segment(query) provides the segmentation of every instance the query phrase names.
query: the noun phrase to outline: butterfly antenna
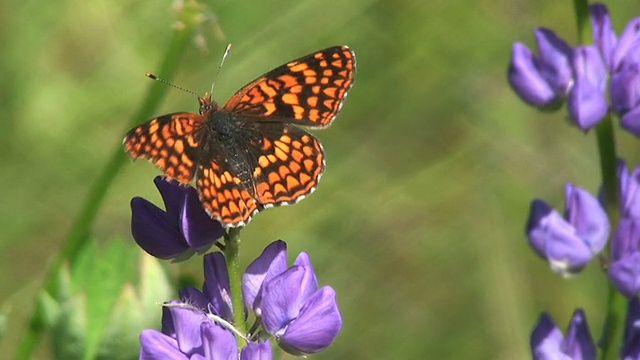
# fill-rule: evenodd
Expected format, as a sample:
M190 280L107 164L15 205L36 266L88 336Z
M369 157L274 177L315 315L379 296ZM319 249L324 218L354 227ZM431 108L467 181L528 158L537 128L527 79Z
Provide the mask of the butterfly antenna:
M212 84L210 94L214 95L213 94L213 93L215 85L215 79L217 79L217 77L223 65L225 60L229 54L231 49L232 44L228 44L223 55L221 62L218 68L214 78L214 82Z
M164 79L157 76L151 73L147 73L144 75L153 80L159 81L167 85L177 89L194 95L199 98L200 96L196 93L190 90L173 84Z

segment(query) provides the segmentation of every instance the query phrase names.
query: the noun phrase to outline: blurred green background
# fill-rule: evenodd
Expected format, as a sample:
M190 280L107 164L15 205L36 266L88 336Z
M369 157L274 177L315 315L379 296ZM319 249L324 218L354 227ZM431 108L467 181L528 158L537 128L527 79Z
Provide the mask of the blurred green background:
M206 12L213 19L200 29L200 38L188 46L173 82L202 94L209 89L226 43L234 47L216 81L216 98L222 103L242 85L279 64L328 46L348 44L357 54L357 79L336 122L329 129L316 132L327 152L327 170L316 193L298 205L274 209L259 214L243 232L242 261L246 265L276 238L288 241L291 257L303 250L309 251L321 284L335 287L344 318L344 329L331 348L313 359L385 359L396 358L517 359L529 357L529 333L541 311L549 311L563 330L576 306L584 308L595 339L599 337L606 297L606 279L595 263L569 282L556 277L529 249L523 231L531 199L541 197L562 209L566 181L597 193L600 181L594 133L584 134L567 123L565 111L546 115L526 106L511 92L505 77L512 43L519 40L533 47L533 31L538 25L552 28L572 45L577 43L572 3L553 1L313 1L208 2ZM6 1L0 3L0 200L0 302L9 317L0 353L12 353L52 257L57 253L94 182L114 150L119 149L130 120L151 87L164 85L145 79L144 72L157 72L169 42L176 17L170 1ZM160 172L145 161L128 163L115 179L91 235L104 242L117 235L129 239L129 198L140 195L161 203L151 179ZM195 97L172 88L156 115L178 111L198 111ZM618 33L640 7L635 1L608 4ZM640 142L617 129L618 151L633 165L640 161ZM200 276L201 260L196 257L183 265L166 264L172 272Z

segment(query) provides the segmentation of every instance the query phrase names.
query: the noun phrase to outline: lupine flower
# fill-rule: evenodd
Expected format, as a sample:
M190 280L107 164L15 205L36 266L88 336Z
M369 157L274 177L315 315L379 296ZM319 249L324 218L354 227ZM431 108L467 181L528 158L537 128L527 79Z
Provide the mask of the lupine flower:
M529 218L526 230L530 244L537 254L548 261L553 271L565 277L580 271L590 260L604 248L608 237L610 225L606 214L596 199L586 191L568 184L566 188L566 205L564 218L546 203L541 200L537 199L532 202Z
M541 28L535 31L540 56L536 58L526 46L520 43L515 43L512 50L512 56L508 71L508 79L511 86L521 99L531 105L543 109L557 109L561 104L572 82L573 73L571 67L572 50L563 40L559 38L550 30Z
M587 360L596 359L596 348L591 337L585 315L581 309L575 311L567 332L567 336L563 337L562 333L553 320L547 313L543 313L540 318L531 335L530 343L533 359L547 360L556 359L579 360Z
M204 255L205 280L202 292L190 286L180 291L180 301L175 300L166 303L163 309L162 332L149 329L143 331L140 337L141 344L140 359L221 359L238 360L237 342L231 330L220 325L213 319L215 315L218 322L232 320L232 310L229 292L229 281L225 260L220 252ZM241 359L248 360L271 360L272 356L271 346L267 340L259 343L250 342L241 352Z
M568 111L570 116L579 128L586 131L590 129L603 119L608 111L608 105L605 95L607 80L607 74L605 65L596 47L594 46L583 46L575 49L573 55L573 67L575 74L575 80L569 94L567 104Z
M161 210L157 206L142 198L136 197L131 200L132 218L131 228L133 237L140 247L153 256L163 259L183 260L197 253L205 252L219 238L225 233L222 227L217 221L211 219L201 206L196 190L191 187L183 186L174 181L156 177L154 181L161 195L165 205L166 211Z
M594 39L611 75L611 101L613 110L621 117L621 126L635 135L640 137L640 78L640 18L631 19L619 39L613 30L607 8L602 4L595 4L590 6L591 17Z
M623 343L620 356L624 360L635 360L640 358L640 303L637 297L633 297L629 302L628 306Z
M268 333L276 337L281 348L294 355L301 355L319 352L328 347L341 329L342 319L336 302L334 290L327 286L317 289L317 280L308 255L304 252L299 255L292 266L286 269L286 243L277 241L267 247L261 256L252 263L243 277L243 290L246 304L261 316L263 326Z
M613 284L621 293L630 298L636 295L640 289L640 167L636 167L631 175L623 161L619 161L618 172L620 183L620 208L621 218L612 242L611 251L611 264L608 270L609 276Z

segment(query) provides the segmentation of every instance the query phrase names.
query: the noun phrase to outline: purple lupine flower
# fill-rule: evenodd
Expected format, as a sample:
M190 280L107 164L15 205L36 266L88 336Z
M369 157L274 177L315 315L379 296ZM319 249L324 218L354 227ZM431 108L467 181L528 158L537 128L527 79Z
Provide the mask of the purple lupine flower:
M272 349L270 343L267 341L260 342L250 342L242 351L241 355L240 360L271 360L273 357Z
M151 329L143 330L140 336L141 349L140 350L140 360L162 360L167 359L171 360L194 359L221 359L236 360L238 356L237 344L234 335L228 330L216 324L211 320L200 309L183 307L181 302L168 302L163 313L163 324L171 324L163 326L162 332Z
M618 163L618 175L620 183L620 213L621 217L626 218L636 219L640 220L640 165L635 168L630 174L624 161L620 160Z
M238 360L238 347L234 335L229 329L217 324L213 317L231 322L233 316L229 291L229 282L225 259L220 252L208 254L203 257L205 276L205 280L202 292L193 287L188 287L180 291L180 301L169 301L163 308L162 327L162 332L150 329L142 331L140 338L141 344L140 359L213 359ZM239 357L243 360L272 360L272 352L270 343L266 341L256 343L251 342L243 348Z
M575 48L573 58L573 68L575 72L575 81L569 93L567 103L569 115L577 126L584 131L589 130L605 117L608 111L608 105L605 95L607 80L607 74L606 69L598 50L595 46L584 46Z
M211 219L201 206L196 190L191 187L183 186L174 181L156 177L154 181L161 195L165 205L166 211L161 210L156 206L143 198L135 197L131 200L132 218L131 228L133 237L140 247L153 256L163 259L170 259L183 260L193 255L207 250L218 239L224 235L224 230L220 223Z
M534 31L539 51L539 57L534 56L526 46L520 43L515 43L512 50L512 55L508 71L508 79L511 86L516 93L522 100L531 105L543 109L556 109L560 107L567 92L573 81L573 72L571 66L572 50L564 41L556 36L551 30L541 28Z
M622 347L620 355L620 358L624 360L635 360L640 359L640 303L637 297L633 297L629 302L627 311L626 322Z
M621 117L621 126L636 136L640 136L640 82L640 18L634 18L629 22L619 38L616 37L606 6L602 4L592 4L590 8L594 40L611 75L611 88L610 93L612 109Z
M567 184L565 214L564 218L555 210L541 200L537 199L532 202L526 230L530 244L537 254L548 261L553 271L565 277L580 271L590 260L604 248L609 234L609 222L605 212L600 205L596 198L583 189Z
M621 217L611 245L611 264L608 270L609 276L614 286L624 295L629 298L635 296L640 290L640 166L636 167L631 174L623 161L619 161L618 168L618 174L620 182L620 211Z
M628 218L622 218L619 223L612 242L611 251L611 264L608 270L608 274L614 286L624 295L629 298L635 296L640 289L640 253L639 249L640 241L640 220Z
M596 359L596 348L591 336L589 330L586 318L582 310L579 309L575 311L567 331L567 336L563 337L562 333L553 320L546 312L542 314L531 335L530 343L533 359L547 360L556 359L587 360Z
M318 289L317 279L307 253L301 253L295 261L294 265L283 271L286 260L286 244L280 241L276 241L267 247L261 256L252 263L243 277L243 290L247 306L253 308L256 314L260 314L265 331L277 338L280 347L291 354L300 355L315 353L323 350L330 345L341 329L342 319L336 301L334 289L327 286Z

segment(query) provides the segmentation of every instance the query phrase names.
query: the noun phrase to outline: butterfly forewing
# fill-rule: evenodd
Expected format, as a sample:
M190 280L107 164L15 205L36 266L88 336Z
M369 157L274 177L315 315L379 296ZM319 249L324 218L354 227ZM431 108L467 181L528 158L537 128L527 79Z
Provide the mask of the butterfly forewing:
M347 46L328 48L290 62L271 71L251 82L235 93L223 108L236 114L264 118L273 118L273 121L289 122L312 127L326 127L333 121L341 106L352 84L355 70L355 55Z
M196 135L205 120L201 115L190 113L175 113L156 118L129 131L124 140L125 147L134 159L140 157L146 158L160 168L168 178L175 179L184 184L188 184L194 178L199 152L199 141Z

